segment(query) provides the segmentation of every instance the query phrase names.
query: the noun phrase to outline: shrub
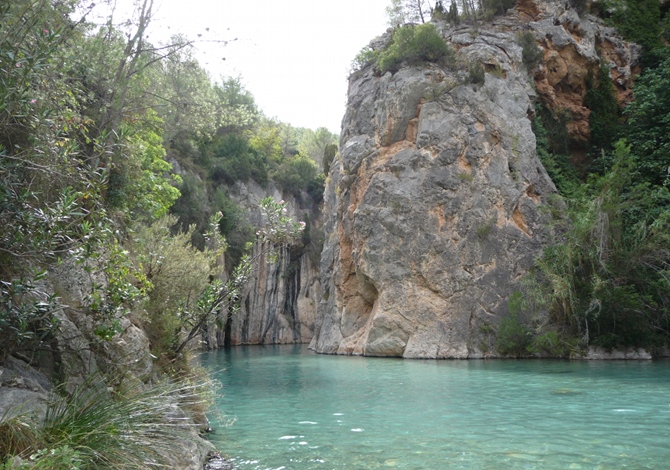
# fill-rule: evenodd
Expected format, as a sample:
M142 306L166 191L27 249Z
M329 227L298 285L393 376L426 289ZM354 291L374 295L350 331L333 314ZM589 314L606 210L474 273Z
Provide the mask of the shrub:
M404 26L395 30L389 47L380 54L377 66L381 72L397 71L401 63L405 61L411 64L425 62L437 62L444 59L453 59L454 54L450 47L444 42L435 25L429 23L416 26L412 25Z
M327 176L329 173L331 165L337 154L338 149L336 144L331 144L326 146L324 150L323 163L323 174Z
M476 61L469 64L468 70L469 74L468 75L468 81L473 84L483 84L485 81L485 72L484 68L480 62Z
M369 46L365 46L357 55L352 62L350 67L352 72L357 72L371 65L376 63L379 57L379 51L374 50Z
M193 424L175 411L179 405L193 406L202 401L208 390L214 390L214 384L210 381L201 382L197 385L188 381L178 384L166 382L153 385L148 389L140 383L122 390L110 391L101 377L94 376L65 397L55 392L49 397L45 422L38 425L28 424L23 419L5 418L0 419L0 433L13 439L13 444L2 449L4 458L16 455L31 459L19 468L47 470L114 468L135 469L172 467L169 458L175 446L182 444Z
M598 71L597 78L597 82L591 72L587 77L586 83L587 91L584 99L584 103L591 111L589 118L589 126L591 133L591 144L599 154L601 149L608 150L613 149L613 143L617 141L621 131L621 126L619 122L620 114L613 84L609 75L609 69L606 65L602 64Z
M536 69L543 59L543 55L541 50L537 45L535 38L531 32L523 32L517 36L517 42L522 48L522 60L528 71L532 71Z
M493 223L491 222L477 228L476 232L479 239L483 240L487 239L491 232L493 227Z
M528 351L541 355L553 357L567 357L572 349L576 349L576 346L570 343L575 343L573 338L569 343L560 337L556 331L550 331L535 337L528 347Z
M499 353L506 355L519 356L526 354L530 339L530 332L521 319L523 299L522 294L517 291L511 294L508 301L509 315L501 319L497 329L496 348Z
M181 328L180 311L193 309L195 300L208 283L210 271L210 260L206 252L202 252L191 246L192 231L196 228L192 227L186 232L178 232L172 236L171 228L176 225L176 219L172 216L166 216L147 227L142 227L136 232L132 246L132 250L136 264L140 266L151 286L148 292L148 303L146 307L150 320L145 326L153 352L157 357L164 353L170 354L177 345Z
M308 189L309 185L317 176L317 170L315 164L309 157L298 154L282 163L272 178L278 183L281 188L294 194L297 194L302 191Z

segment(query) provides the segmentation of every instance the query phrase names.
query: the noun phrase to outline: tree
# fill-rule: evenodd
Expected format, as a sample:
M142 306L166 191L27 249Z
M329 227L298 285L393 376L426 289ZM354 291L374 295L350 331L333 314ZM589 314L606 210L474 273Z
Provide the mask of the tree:
M301 153L310 157L315 162L318 167L322 166L324 159L325 150L330 145L337 145L338 136L332 133L324 127L320 127L315 131L308 129L302 134L298 143L298 148Z
M635 94L636 100L630 104L625 113L629 118L629 125L626 134L629 141L632 145L634 155L637 161L637 171L641 180L656 185L670 185L670 57L667 57L657 68L648 70L637 81L635 88Z
M277 202L273 198L269 197L260 201L260 206L264 216L264 227L258 230L256 234L256 245L260 248L254 251L253 256L246 253L225 282L215 278L200 294L192 308L185 309L180 312L181 323L187 330L186 335L174 350L174 355L179 356L188 343L206 330L208 324L222 314L228 319L239 308L240 292L251 276L254 263L261 259L275 260L279 249L294 243L298 240L305 227L305 222L295 222L286 215L286 205L284 201ZM218 234L219 215L215 215L211 221L212 230L209 234L210 241L216 245L223 242Z
M427 18L429 21L433 13L433 8L429 0L391 0L391 5L385 7L389 25L393 27L398 27L408 23L425 23Z

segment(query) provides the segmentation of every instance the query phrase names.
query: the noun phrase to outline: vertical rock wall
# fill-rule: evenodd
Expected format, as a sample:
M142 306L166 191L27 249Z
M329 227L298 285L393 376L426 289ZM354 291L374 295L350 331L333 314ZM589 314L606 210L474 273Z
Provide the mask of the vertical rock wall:
M243 293L240 309L227 320L223 317L214 331L209 334L205 341L208 347L222 347L226 345L261 344L309 343L313 336L316 309L317 293L320 289L318 265L312 261L307 253L286 247L278 252L276 259L267 259L267 248L256 244L251 255L254 262L252 277ZM270 196L278 200L286 199L289 215L295 220L300 220L308 210L292 197L283 196L275 187L264 188L250 181L250 183L237 183L230 194L246 212L251 225L259 227L264 223L258 205L261 199ZM319 225L319 220L312 220L312 226L316 229Z
M591 67L599 66L595 46L604 41L604 26L576 26L579 17L552 2L520 2L527 12L516 11L485 25L452 27L441 24L443 36L457 51L456 65L442 67L432 64L403 68L395 74L376 75L370 66L350 77L347 112L343 119L340 158L333 163L324 199L324 227L326 239L321 261L322 294L318 307L316 333L310 345L316 352L421 358L464 358L496 355L490 335L507 311L507 298L551 238L550 202L556 190L537 157L531 123L538 94L522 60L522 50L515 40L519 31L532 31L547 59L560 57L567 68L555 71L550 60L540 68L540 81L547 79L547 87L537 90L558 102L573 92L583 98L586 89L571 90L571 84L582 84ZM484 84L471 83L467 67L480 62L486 71ZM581 129L575 122L573 136Z
M232 316L230 328L230 344L268 344L307 343L312 339L316 309L316 296L318 285L316 267L312 266L309 256L292 254L288 247L281 250L276 261L270 261L262 253L263 247L256 245L253 254L258 257L251 282L249 284L239 311Z

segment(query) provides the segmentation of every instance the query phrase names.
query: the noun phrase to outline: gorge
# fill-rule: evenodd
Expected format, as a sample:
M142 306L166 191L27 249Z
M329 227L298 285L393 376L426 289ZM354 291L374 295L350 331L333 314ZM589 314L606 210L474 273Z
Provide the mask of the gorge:
M296 127L264 115L238 77L213 81L191 54L195 43L178 35L166 46L150 46L146 32L153 0L141 0L137 21L118 26L73 19L83 1L19 0L0 6L0 278L0 466L21 469L153 468L202 469L206 459L227 447L240 468L262 465L397 467L437 468L445 457L466 467L612 467L618 455L631 465L652 468L667 460L665 401L670 328L670 2L649 0L464 0L450 9L438 1L425 18L410 9L428 2L391 1L411 12L364 48L352 63L341 133ZM230 432L225 418L215 416L212 436L206 409L213 404L246 422ZM566 416L581 422L576 441ZM328 433L339 432L345 444L328 442ZM572 454L551 438L581 447ZM267 453L258 458L246 451L262 445ZM379 450L389 435L396 447ZM578 359L633 359L639 361L583 361ZM613 407L620 391L630 397Z

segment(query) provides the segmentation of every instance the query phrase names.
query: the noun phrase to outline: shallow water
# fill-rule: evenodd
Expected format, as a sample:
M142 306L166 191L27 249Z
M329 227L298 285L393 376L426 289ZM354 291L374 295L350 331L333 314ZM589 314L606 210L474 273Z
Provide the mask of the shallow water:
M538 469L670 469L670 361L597 362L540 360L504 360L428 361L315 355L303 346L249 346L203 354L202 363L223 383L222 396L216 404L224 417L211 416L217 432L209 437L218 447L233 458L238 469ZM223 420L236 419L232 427L223 427Z

